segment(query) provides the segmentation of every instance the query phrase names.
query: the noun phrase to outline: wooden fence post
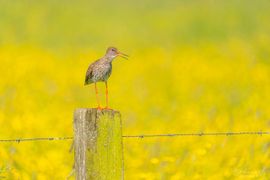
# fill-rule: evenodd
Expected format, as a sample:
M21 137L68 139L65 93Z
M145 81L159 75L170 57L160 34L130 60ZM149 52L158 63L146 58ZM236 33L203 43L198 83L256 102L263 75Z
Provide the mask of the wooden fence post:
M123 163L122 129L121 118L119 111L109 110L101 110L95 109L81 108L75 110L74 117L74 142L75 164L75 175L77 180L116 180L120 180L124 178Z

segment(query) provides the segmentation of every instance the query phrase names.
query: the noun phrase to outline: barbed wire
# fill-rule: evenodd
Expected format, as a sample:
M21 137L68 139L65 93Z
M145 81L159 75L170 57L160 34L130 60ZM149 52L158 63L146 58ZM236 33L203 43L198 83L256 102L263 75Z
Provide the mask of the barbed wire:
M187 136L200 136L198 137L205 136L232 136L251 135L261 135L259 136L266 135L270 135L270 132L266 131L243 131L241 132L208 132L190 133L186 133L160 134L151 134L131 135L124 135L121 137L126 138L141 138L139 139L145 138L164 137L168 137ZM0 139L0 142L18 142L16 143L31 141L58 141L71 140L74 138L70 136L66 136L68 137L46 137L28 138L24 138L4 139Z
M161 137L167 137L184 136L231 136L248 135L270 135L270 132L264 131L252 131L254 132L249 131L246 131L242 132L210 132L206 133L202 132L196 133L184 133L166 134L155 134L137 135L125 135L122 137L127 138L144 138Z
M28 141L55 141L70 140L74 138L72 137L39 137L35 138L23 138L7 139L0 139L0 142L16 142L18 143Z

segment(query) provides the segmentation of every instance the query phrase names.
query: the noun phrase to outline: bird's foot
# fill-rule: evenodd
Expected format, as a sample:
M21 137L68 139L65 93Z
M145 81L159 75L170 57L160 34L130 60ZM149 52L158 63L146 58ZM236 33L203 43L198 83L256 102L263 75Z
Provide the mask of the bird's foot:
M113 109L107 106L103 108L104 107L99 106L95 109L102 110L111 110Z
M111 108L107 106L104 108L102 109L108 110L112 110L112 108Z

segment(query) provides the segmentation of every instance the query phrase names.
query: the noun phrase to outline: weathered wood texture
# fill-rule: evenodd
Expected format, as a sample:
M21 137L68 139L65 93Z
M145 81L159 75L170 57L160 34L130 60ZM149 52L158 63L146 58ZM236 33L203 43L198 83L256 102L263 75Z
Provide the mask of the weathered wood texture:
M75 164L75 172L77 180L120 180L124 178L123 171L123 155L122 134L122 130L121 117L119 111L109 110L105 110L89 109L84 108L80 109L76 109L74 115L74 142Z

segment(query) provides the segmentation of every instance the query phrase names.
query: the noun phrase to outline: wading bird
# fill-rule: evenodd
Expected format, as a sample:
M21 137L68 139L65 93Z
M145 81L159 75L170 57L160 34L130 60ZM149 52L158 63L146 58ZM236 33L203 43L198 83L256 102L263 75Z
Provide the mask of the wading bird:
M108 88L107 81L111 74L112 70L112 62L115 58L119 56L124 58L127 59L128 57L129 56L119 51L117 48L113 47L109 47L106 52L105 56L97 60L91 64L90 64L86 73L85 81L85 85L88 85L93 83L95 84L95 88L96 98L98 106L97 108L100 109L102 109L100 105L99 99L98 96L98 92L96 83L99 82L105 82L106 90L106 105L105 109L109 109L108 102Z

